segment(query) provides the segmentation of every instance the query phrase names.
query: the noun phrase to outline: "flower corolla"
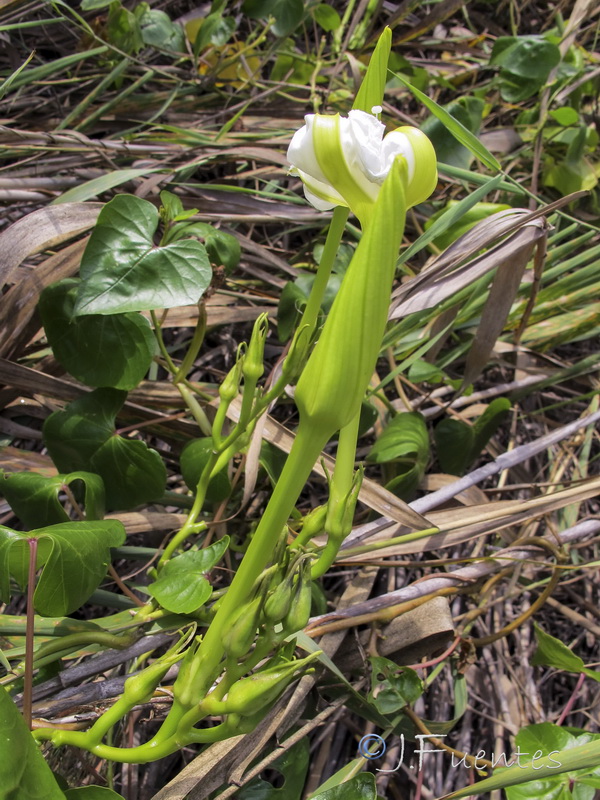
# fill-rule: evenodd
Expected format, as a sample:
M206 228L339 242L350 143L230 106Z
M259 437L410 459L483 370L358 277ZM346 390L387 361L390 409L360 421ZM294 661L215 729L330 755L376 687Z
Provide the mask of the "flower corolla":
M348 207L360 218L365 208L373 204L392 165L398 156L404 157L406 164L405 200L409 208L429 198L437 182L437 173L435 151L427 136L418 129L411 126L403 126L385 135L385 126L376 115L381 109L375 106L372 114L359 110L351 110L348 116L311 114L305 115L305 125L295 133L288 148L287 157L292 166L291 173L302 178L306 199L319 210L328 210L339 205Z

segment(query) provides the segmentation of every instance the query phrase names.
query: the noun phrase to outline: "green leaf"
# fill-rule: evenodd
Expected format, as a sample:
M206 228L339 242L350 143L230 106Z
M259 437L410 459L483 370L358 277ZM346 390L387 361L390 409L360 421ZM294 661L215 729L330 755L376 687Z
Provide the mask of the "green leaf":
M183 449L180 459L180 467L183 478L186 484L191 491L195 492L202 472L212 453L213 447L212 437L205 437L190 441ZM232 490L231 483L225 471L221 471L212 477L207 488L206 499L211 503L219 503L228 498Z
M498 429L507 417L511 408L511 401L507 398L498 397L492 400L481 416L475 422L473 426L474 440L471 455L473 460L479 456L481 452Z
M258 777L235 793L237 800L301 800L309 764L310 749L308 738L303 738L289 749L284 751L280 757L270 765L270 769L276 771L284 783L276 788L266 780ZM281 746L285 748L285 742L281 742Z
M86 786L84 787L69 789L65 792L65 796L66 800L123 800L122 795L118 794L112 790L106 787L94 786Z
M82 0L80 6L82 11L97 10L95 9L104 8L110 5L114 0Z
M362 773L349 780L323 792L311 796L310 800L377 800L377 794L374 776L370 773Z
M534 622L534 628L538 646L531 660L531 664L549 666L566 671L585 674L595 680L600 682L600 672L586 668L582 659L576 655L565 645L559 640L544 631Z
M162 569L157 580L148 587L150 594L167 610L177 614L186 614L195 611L209 599L212 593L212 588L205 576L221 559L229 544L229 538L226 536L204 549L196 551L190 550L170 560Z
M560 108L551 110L548 115L562 126L571 126L577 124L579 121L579 114L575 109L569 106L565 106Z
M145 168L127 168L118 170L114 170L72 188L55 198L50 205L54 205L71 202L82 202L86 201L127 182L135 179L158 171L157 168L143 167Z
M236 25L234 17L223 17L220 11L210 14L202 20L200 25L195 35L192 33L193 29L188 22L186 26L190 40L194 45L194 52L198 54L211 44L217 47L222 47L229 41L235 29Z
M423 122L421 129L430 139L434 147L438 161L457 167L466 168L470 166L473 157L470 150L460 143L453 137L448 137L445 125L436 117L432 115ZM484 106L482 99L466 95L444 106L444 110L460 123L475 136L479 134Z
M162 460L156 451L149 449L144 442L116 435L114 421L126 397L126 393L112 389L97 389L68 405L65 410L52 413L45 422L43 430L44 440L52 459L59 471L82 470L98 473L104 482L107 506L112 509L127 509L158 498L163 494L166 483L166 469Z
M320 3L309 10L311 14L319 26L327 32L330 32L338 29L341 24L341 19L337 11L330 6L324 3Z
M131 508L160 498L165 489L167 477L166 468L160 455L140 440L128 439L118 436L111 436L94 454L90 463L91 468L100 475L103 479L110 508L121 509Z
M520 102L532 96L546 83L551 71L559 64L561 58L558 46L538 36L524 36L520 37L499 37L495 42L489 64L501 66L499 77L500 92L503 99L509 102Z
M155 339L147 319L136 313L105 315L95 314L73 317L75 299L80 281L73 279L67 279L47 287L41 294L38 307L47 338L56 358L69 373L81 382L94 387L111 387L126 390L134 389L145 376L152 361L156 348Z
M13 511L28 529L69 521L69 517L59 500L59 494L64 491L65 486L69 485L79 502L78 482L83 482L84 488L83 504L87 520L101 519L104 514L104 484L99 476L89 472L77 471L66 475L48 476L32 472L15 473L10 475L4 474L0 487L0 494L3 494Z
M434 434L438 458L442 471L455 475L462 475L471 464L480 454L492 436L505 419L511 407L510 401L506 398L495 398L489 405L479 419L471 426L460 420L449 418L444 419L435 427Z
M228 274L239 265L241 254L240 244L236 237L224 231L215 228L207 223L196 222L182 225L179 233L175 227L177 240L183 236L196 236L203 239L210 262L216 266L223 266Z
M272 29L276 36L283 37L293 32L300 24L304 15L304 6L302 0L245 0L241 10L252 19L266 19L270 17L274 18Z
M529 782L542 782L576 770L595 770L600 762L600 739L574 747L563 749L549 757L540 758L535 767L529 763L516 763L505 769L497 769L492 776L446 796L446 800L457 800L475 795L486 794L494 790L514 786L521 786ZM544 794L536 794L535 798L544 798ZM567 800L567 796L563 795L561 800Z
M163 11L156 9L152 9L148 6L138 18L138 22L140 26L141 34L144 44L171 51L180 53L185 50L185 41L183 29L179 24L173 23L169 16Z
M450 418L445 418L438 423L434 430L434 436L438 460L442 471L452 475L462 475L469 464L474 440L474 434L472 428L466 423L461 420Z
M401 667L386 658L373 656L369 658L372 666L371 685L372 687L368 698L382 715L393 714L416 701L421 695L423 691L423 683L415 671L407 667Z
M59 787L49 767L46 763L22 717L6 690L0 686L0 741L2 756L0 760L0 789L2 797L8 800L64 800L65 796Z
M8 583L8 573L12 574L24 590L27 582L27 567L29 560L29 539L38 538L38 552L37 567L44 566L38 579L34 595L34 607L39 614L46 616L63 616L71 613L84 604L105 576L110 560L110 548L122 544L125 540L125 531L121 522L115 520L89 522L85 521L63 523L23 533L0 527L0 586L6 599Z
M392 39L392 33L390 27L385 27L379 38L374 51L370 59L368 67L355 98L353 108L371 113L373 107L382 104L387 81L388 69Z
M414 86L400 74L394 72L396 79L409 90L444 126L450 134L469 150L486 166L495 171L500 171L501 165L497 160L477 138L467 128L433 100Z
M367 455L367 461L380 464L394 463L395 477L385 486L404 500L409 499L418 486L425 472L429 456L429 437L424 418L419 412L408 412L399 414L391 420Z
M408 377L410 381L417 384L422 382L439 383L447 376L440 368L421 359L416 359L411 365L408 371Z
M77 295L74 314L78 315L95 313L108 314L171 307L196 303L208 287L211 279L211 270L206 250L200 242L190 239L177 241L164 247L156 246L153 241L159 220L158 211L152 203L130 195L117 195L101 211L82 258L80 274L82 279Z

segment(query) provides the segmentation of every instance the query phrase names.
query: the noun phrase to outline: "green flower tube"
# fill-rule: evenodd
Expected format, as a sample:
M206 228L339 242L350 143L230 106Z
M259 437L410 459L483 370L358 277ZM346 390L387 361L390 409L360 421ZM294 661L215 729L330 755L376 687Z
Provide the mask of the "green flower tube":
M375 366L386 324L396 261L403 233L406 209L404 186L407 169L405 160L399 157L390 171L374 206L371 220L351 262L318 341L298 382L294 397L300 412L301 425L304 419L330 436L350 422L358 411Z

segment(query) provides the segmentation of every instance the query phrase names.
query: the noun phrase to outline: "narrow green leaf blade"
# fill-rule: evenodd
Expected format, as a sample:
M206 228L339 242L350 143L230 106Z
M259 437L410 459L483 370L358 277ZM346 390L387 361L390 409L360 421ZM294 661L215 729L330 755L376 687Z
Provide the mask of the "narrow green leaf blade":
M443 123L446 128L460 143L466 147L486 166L495 171L501 171L501 165L497 160L477 138L476 136L438 104L414 86L400 74L394 73L395 77L412 93L414 97L427 107L429 111Z
M369 63L368 67L353 104L353 108L371 113L373 107L382 104L387 79L388 65L392 39L392 33L390 28L386 26L380 36Z

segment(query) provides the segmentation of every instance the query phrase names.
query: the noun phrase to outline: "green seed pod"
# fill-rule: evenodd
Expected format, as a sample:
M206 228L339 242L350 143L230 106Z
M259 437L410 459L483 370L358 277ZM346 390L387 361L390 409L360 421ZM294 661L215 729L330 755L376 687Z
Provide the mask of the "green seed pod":
M275 588L267 598L263 610L263 615L269 622L274 623L280 622L288 614L294 595L293 583L294 579L294 574L293 572L285 577Z
M231 687L226 698L223 702L223 707L227 713L239 714L243 716L248 716L259 712L269 706L275 701L294 678L295 673L316 657L319 653L314 653L306 658L272 667L238 681Z
M242 367L244 362L245 356L240 347L237 355L236 362L227 375L219 387L219 395L222 401L226 403L230 403L236 398L239 393L240 383L242 371Z
M311 565L308 559L303 565L300 573L298 577L298 581L290 609L283 622L283 628L289 635L303 629L306 625L310 617L312 592L311 585Z
M254 640L259 621L259 617L263 598L259 595L249 602L241 606L232 616L229 626L222 634L222 643L225 650L228 654L236 658L244 656L249 650Z
M170 655L167 654L157 662L143 669L139 674L131 676L125 681L123 689L123 697L129 703L134 704L138 704L146 702L151 698L158 685L169 669L174 664L183 657L183 653L174 653Z

